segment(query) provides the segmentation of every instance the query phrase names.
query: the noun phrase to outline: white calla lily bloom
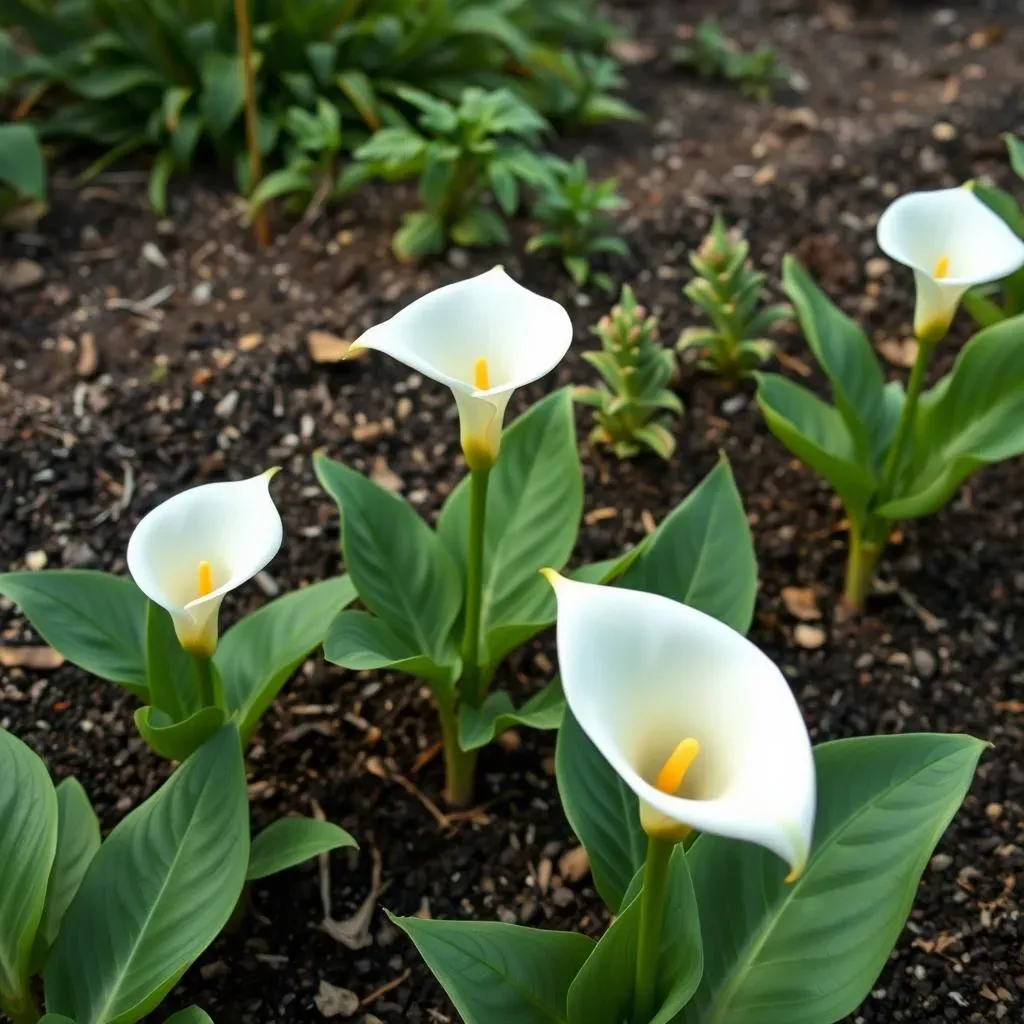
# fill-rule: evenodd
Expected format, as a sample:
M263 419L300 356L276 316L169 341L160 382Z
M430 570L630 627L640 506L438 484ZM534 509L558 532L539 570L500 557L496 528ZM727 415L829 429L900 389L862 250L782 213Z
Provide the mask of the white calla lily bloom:
M141 520L129 539L127 558L129 573L142 592L171 615L179 641L185 649L198 656L209 657L217 646L219 609L225 595L248 581L265 567L280 549L283 537L282 520L269 492L269 482L277 470L273 469L243 481L204 484L179 493L156 507Z
M679 842L691 829L762 845L788 862L791 881L800 875L810 854L816 803L816 780L809 736L790 688L776 665L746 638L711 616L659 595L573 581L545 569L558 597L557 640L559 667L567 703L587 736L640 800L642 824L650 836Z
M471 469L491 467L498 456L505 409L514 390L546 375L561 361L570 346L573 332L570 318L562 306L523 287L509 277L500 266L486 273L436 290L410 304L388 320L366 331L352 347L379 350L451 389L458 407L463 449Z
M899 197L883 213L877 225L878 245L888 256L913 270L916 283L915 334L922 342L935 343L945 335L965 292L971 287L1000 280L1024 265L1024 244L999 216L967 188L955 187L940 190L916 192Z

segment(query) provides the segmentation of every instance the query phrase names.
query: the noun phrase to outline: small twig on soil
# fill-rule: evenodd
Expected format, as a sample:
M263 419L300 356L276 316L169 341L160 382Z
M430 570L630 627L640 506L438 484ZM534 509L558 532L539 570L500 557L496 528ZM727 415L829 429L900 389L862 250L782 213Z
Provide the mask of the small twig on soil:
M411 976L411 968L406 968L399 976L380 986L360 1001L360 1007L364 1007L370 1005L382 996L404 983Z
M412 795L422 804L435 820L440 828L445 829L449 828L452 820L446 815L406 777L395 771L389 771L384 765L380 758L371 757L366 760L366 768L370 773L383 780L395 782Z
M927 609L907 590L901 587L897 591L899 596L908 607L916 613L926 630L930 633L939 632L946 624L946 620L942 619Z
M411 769L411 774L418 774L423 768L437 757L443 751L443 741L439 740L419 753L413 762Z
M152 318L163 314L158 312L157 307L161 305L175 293L176 289L173 284L167 284L142 300L136 301L117 297L107 301L107 308L111 310L123 310L131 312L137 315Z

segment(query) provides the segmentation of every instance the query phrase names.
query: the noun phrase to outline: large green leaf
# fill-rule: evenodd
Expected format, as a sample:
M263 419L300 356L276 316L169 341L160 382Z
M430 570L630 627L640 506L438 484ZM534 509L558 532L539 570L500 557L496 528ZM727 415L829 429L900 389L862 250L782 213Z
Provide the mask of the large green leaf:
M166 1020L164 1024L214 1024L213 1020L207 1013L197 1006L192 1006L176 1013Z
M655 593L689 605L715 617L741 632L746 632L752 622L757 583L757 567L752 538L743 505L728 462L723 455L716 467L686 499L672 511L643 545L643 549L618 580L620 586Z
M642 884L642 868L632 882L633 897L605 933L570 987L568 1000L569 1024L621 1024L630 1019L634 999L637 951L641 911L639 891ZM703 968L703 956L699 913L685 854L681 845L672 850L659 951L655 1013L647 1024L669 1024L692 996L699 983Z
M704 934L705 970L695 998L675 1020L680 1024L830 1024L853 1012L873 986L905 924L922 873L937 843L963 799L984 744L968 736L919 734L843 740L814 748L819 794L814 842L807 867L796 883L785 884L786 865L763 848L707 835L699 837L688 854Z
M789 450L828 482L840 497L852 520L862 522L876 488L875 475L869 464L857 453L855 441L844 419L837 409L823 401L806 388L780 375L772 373L757 373L757 400L770 430Z
M408 643L415 652L441 664L451 660L448 640L462 604L462 585L456 564L438 537L405 501L353 470L318 453L313 462L320 482L341 508L342 545L346 566L361 600L400 638Z
M465 1024L566 1024L566 1001L569 986L594 947L593 941L577 933L547 931L494 922L452 921L391 917L392 921L406 932L456 1007Z
M200 72L202 87L199 97L199 106L204 125L215 138L225 134L238 118L244 108L244 74L240 55L215 52L207 52L203 57Z
M26 1012L31 1000L28 977L34 942L43 911L48 879L55 854L58 832L58 809L57 798L44 763L31 749L7 731L0 729L0 1007L15 1015L15 1011Z
M931 515L948 501L962 482L974 469L1024 453L1024 316L1017 316L980 331L961 351L950 374L922 397L915 423L913 451L909 463L902 470L894 497L876 511L890 520Z
M793 257L786 255L783 265L783 287L794 306L808 345L831 384L836 403L855 441L859 458L881 464L894 426L887 414L881 368L869 341L859 326L842 312L812 280Z
M324 642L324 652L327 660L343 667L358 671L384 669L401 672L428 681L440 699L450 701L454 699L454 685L461 668L461 660L453 648L450 653L450 660L439 663L417 652L411 641L398 635L383 621L364 611L343 611L330 626Z
M611 912L619 912L633 877L646 859L647 838L641 826L638 800L585 734L570 710L566 708L556 745L556 778L563 808L574 833L588 853L594 885Z
M79 888L87 870L100 846L100 826L86 792L75 778L67 778L56 788L58 815L58 825L56 850L47 885L44 908L37 935L35 960L37 966L41 966L50 948L56 939L64 916Z
M179 721L175 721L159 708L145 706L134 710L134 720L136 727L148 746L161 757L174 761L183 761L197 750L226 723L226 715L222 708L214 706L202 707Z
M312 858L335 849L358 846L355 839L345 830L330 822L300 817L285 817L274 822L253 839L248 868L247 879L252 880L266 877L302 863Z
M56 570L41 572L16 572L0 574L0 593L14 601L44 640L70 661L89 673L124 686L141 699L148 699L145 651L147 599L132 581L107 574L88 570Z
M22 123L0 124L0 182L9 186L21 195L44 202L46 197L46 169L36 132L30 125Z
M47 1013L40 1019L39 1024L75 1024L75 1022L69 1018L59 1014L51 1013Z
M44 972L46 1003L51 1010L72 1016L79 1024L133 1024L155 1008L188 967L215 938L229 918L243 889L249 854L247 790L237 729L227 725L191 757L162 787L117 826L97 853L67 914Z
M220 672L229 711L239 715L239 729L245 744L261 716L299 666L322 642L334 617L356 598L355 588L349 576L343 575L322 581L280 597L243 619L224 634L214 655L214 661Z
M511 650L555 620L554 592L538 572L543 567L563 568L571 553L579 530L583 495L582 472L576 446L571 390L566 388L549 395L512 423L503 435L500 455L489 477L485 530L481 629L488 672ZM464 570L468 539L469 477L460 483L446 501L438 523L438 534Z

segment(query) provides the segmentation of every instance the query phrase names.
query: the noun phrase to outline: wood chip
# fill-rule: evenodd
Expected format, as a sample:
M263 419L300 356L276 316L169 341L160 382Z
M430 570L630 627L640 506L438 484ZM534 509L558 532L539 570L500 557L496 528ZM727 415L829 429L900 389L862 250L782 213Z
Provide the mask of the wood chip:
M47 646L26 646L24 647L0 647L0 665L8 668L12 667L25 668L37 670L50 670L58 668L64 663L64 658L59 652Z
M244 352L252 351L261 345L263 341L263 335L258 332L250 332L239 338L237 345L239 349Z
M909 368L913 366L916 360L918 349L918 342L912 339L902 340L887 339L877 343L877 348L880 354L892 365L904 368Z
M817 596L813 588L805 587L788 586L783 588L781 592L781 598L787 611L796 618L805 621L813 621L821 618L821 613L817 605Z
M798 646L808 650L820 649L825 643L827 638L824 630L820 627L801 623L795 627L793 634L794 639Z
M405 487L402 479L390 469L384 456L377 456L374 460L369 475L371 480L379 486L392 493L399 493Z
M584 520L585 524L590 526L609 519L615 518L618 514L618 510L613 507L603 507L592 510L585 515Z
M321 979L318 992L313 998L317 1009L323 1017L328 1018L342 1017L347 1018L351 1017L360 1009L360 1000L356 993L348 989L337 987Z
M98 368L99 358L94 336L91 332L84 332L81 337L79 343L79 356L76 366L76 373L83 378L90 378L95 374Z
M581 846L570 849L559 858L559 872L565 882L577 882L587 875L590 869L589 857L586 850Z
M314 362L321 364L330 364L337 363L350 358L354 359L363 357L367 349L358 349L349 356L352 342L326 331L316 330L310 332L307 338L307 342L310 355Z

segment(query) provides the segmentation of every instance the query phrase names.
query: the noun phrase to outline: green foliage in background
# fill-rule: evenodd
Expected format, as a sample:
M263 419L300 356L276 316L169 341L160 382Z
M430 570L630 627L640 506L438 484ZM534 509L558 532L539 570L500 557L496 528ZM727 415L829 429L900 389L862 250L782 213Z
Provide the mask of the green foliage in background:
M266 188L279 194L315 195L326 167L319 158L336 150L333 124L340 124L346 148L357 147L378 128L407 126L412 107L402 92L411 88L454 103L467 88L511 89L541 115L550 115L557 123L588 122L635 113L612 94L620 85L617 69L602 51L612 32L588 0L309 0L250 0L261 150L271 171L287 166L293 174ZM153 157L150 196L157 211L165 209L168 179L202 156L234 169L240 191L250 192L242 120L244 95L233 0L0 0L0 95L32 109L46 138L65 143L81 142L104 151L96 169L138 149ZM328 137L319 139L297 120L296 107L323 124L324 103L335 109Z
M640 306L629 286L624 286L619 303L593 330L602 342L602 351L584 353L584 357L601 375L604 382L596 387L580 387L574 390L574 400L594 408L596 424L590 436L591 441L609 446L618 458L631 458L647 447L664 459L669 459L675 448L675 439L666 424L667 417L680 414L683 408L680 399L667 387L677 367L674 353L659 344L657 319Z
M563 265L577 286L583 287L591 280L604 290L611 291L613 287L612 278L604 271L593 272L591 260L602 255L624 259L629 257L629 250L625 242L615 234L615 224L609 215L622 209L627 203L617 190L617 179L611 178L598 182L590 181L586 161L579 157L571 163L553 160L551 176L542 183L539 195L532 209L532 215L541 225L541 230L532 236L526 247L527 253L551 248L561 254Z
M964 308L980 327L987 327L1024 312L1024 267L1001 281L974 288L965 295L963 301ZM1003 189L978 181L971 181L967 187L999 216L1018 237L1024 239L1024 209L1015 197ZM1024 142L1009 132L1003 136L1007 145L1010 164L1018 177L1024 182Z
M724 80L736 83L742 93L760 100L768 99L776 89L788 80L790 71L781 61L776 51L765 43L750 51L743 50L727 37L714 19L706 18L699 24L691 39L674 50L673 59L677 65L691 69L703 78Z
M46 169L43 154L35 128L27 123L0 124L0 218L24 201L46 202Z
M760 308L765 274L754 269L749 259L749 244L738 231L728 232L721 217L716 216L711 231L696 252L691 254L690 261L698 276L684 288L685 295L704 311L711 321L711 327L693 327L684 331L676 347L681 351L695 347L701 351L700 367L734 379L747 375L770 358L774 345L762 336L780 322L791 318L792 308L784 304Z

